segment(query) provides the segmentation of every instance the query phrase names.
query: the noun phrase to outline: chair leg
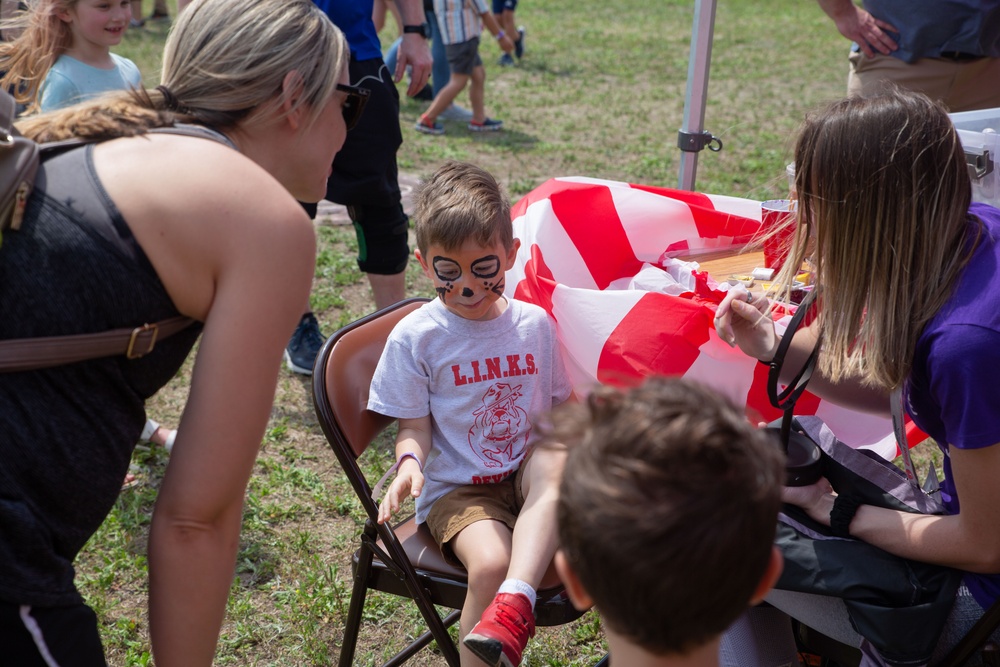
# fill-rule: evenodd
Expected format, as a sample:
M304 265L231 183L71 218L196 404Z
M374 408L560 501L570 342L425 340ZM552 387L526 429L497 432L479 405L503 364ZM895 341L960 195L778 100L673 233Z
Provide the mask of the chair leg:
M426 592L421 590L419 595L415 596L414 599L424 619L428 626L430 635L436 640L441 651L450 667L460 667L460 659L458 649L448 632L448 627L455 622L460 615L460 611L456 610L449 614L445 619L441 618Z
M382 667L398 667L403 664L431 642L435 638L431 631L427 631L417 638L402 651L385 663ZM442 620L444 627L448 628L452 625L460 618L461 610L454 610ZM441 646L449 665L453 667L458 667L458 657L456 651L455 662L448 658L446 650L440 641L438 646ZM450 641L450 634L449 638L445 645L454 648L454 644Z
M354 577L353 586L340 654L338 665L342 667L352 667L367 593L367 582L373 558L372 551L363 548L359 556L359 561Z

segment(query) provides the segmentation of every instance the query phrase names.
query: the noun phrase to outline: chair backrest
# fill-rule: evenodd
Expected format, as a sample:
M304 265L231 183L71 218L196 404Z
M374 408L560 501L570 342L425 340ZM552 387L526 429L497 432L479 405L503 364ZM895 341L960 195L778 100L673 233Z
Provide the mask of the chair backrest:
M393 419L368 410L367 405L371 380L390 332L404 316L420 307L430 299L412 298L383 309L346 326L335 333L326 341L320 352L313 378L313 392L315 408L322 428L360 497L370 497L371 491L357 467L356 460L380 432L392 423Z

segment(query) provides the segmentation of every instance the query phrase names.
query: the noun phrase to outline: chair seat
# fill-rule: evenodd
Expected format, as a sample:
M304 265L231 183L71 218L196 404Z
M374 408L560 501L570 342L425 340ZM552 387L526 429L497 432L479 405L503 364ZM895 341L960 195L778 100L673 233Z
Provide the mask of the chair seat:
M463 607L467 588L467 574L465 569L451 564L446 561L426 524L418 524L413 517L393 526L393 530L435 604L458 608ZM550 565L539 588L536 606L536 623L540 626L555 626L570 622L583 615L569 601L554 566ZM376 555L373 564L373 587L379 590L400 595L405 595L405 583L393 574ZM381 550L386 547L379 539L376 543ZM356 552L353 565L357 566L358 556Z

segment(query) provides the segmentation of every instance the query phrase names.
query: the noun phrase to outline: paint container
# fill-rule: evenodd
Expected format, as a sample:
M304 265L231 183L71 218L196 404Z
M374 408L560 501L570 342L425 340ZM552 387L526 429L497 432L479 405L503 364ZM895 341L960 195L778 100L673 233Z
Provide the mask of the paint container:
M779 271L787 257L796 228L795 214L796 210L796 204L794 200L783 199L763 201L761 205L761 234L764 235L763 244L764 263L766 268L774 269L775 274Z

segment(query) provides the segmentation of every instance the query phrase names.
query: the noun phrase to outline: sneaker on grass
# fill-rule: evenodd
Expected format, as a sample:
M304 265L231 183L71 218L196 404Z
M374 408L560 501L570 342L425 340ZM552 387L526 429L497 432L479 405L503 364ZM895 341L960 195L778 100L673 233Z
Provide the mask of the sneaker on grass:
M529 638L535 635L535 621L531 604L524 594L499 593L484 612L481 619L463 640L464 646L491 667L517 667L521 662L523 651Z
M288 369L293 372L305 375L312 375L315 362L321 347L325 340L320 331L318 323L312 312L303 315L284 352L284 358Z
M473 116L473 112L456 104L452 103L449 107L442 112L438 117L442 120L468 122L472 120Z
M518 60L522 58L524 51L524 40L526 33L526 28L523 26L519 26L517 30L519 37L517 41L515 41L515 55Z
M494 119L487 118L481 123L477 123L474 121L470 121L468 125L468 130L475 132L492 132L501 130L503 126L503 121Z
M432 135L443 135L445 132L444 126L440 123L436 121L432 123L428 121L423 117L420 117L415 125L415 129L419 132Z
M515 61L513 56L508 53L504 53L500 58L498 62L499 65L504 67L513 66L515 65Z

